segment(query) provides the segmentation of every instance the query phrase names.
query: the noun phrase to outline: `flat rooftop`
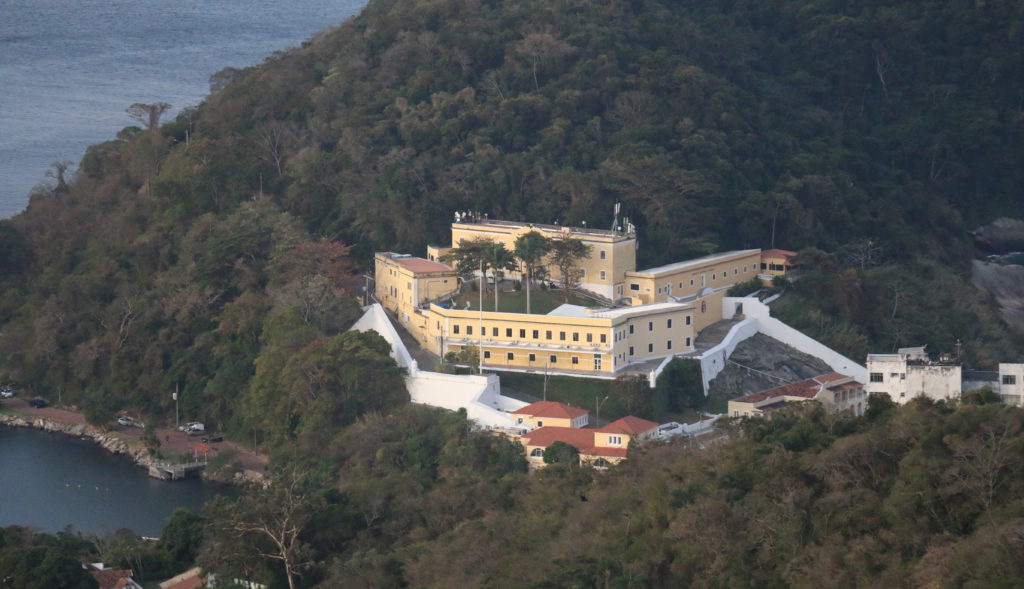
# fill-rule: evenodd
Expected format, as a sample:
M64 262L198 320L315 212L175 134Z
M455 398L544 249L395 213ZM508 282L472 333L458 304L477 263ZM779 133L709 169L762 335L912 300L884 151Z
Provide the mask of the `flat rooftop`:
M519 222L515 221L483 219L478 221L463 220L452 224L452 226L464 226L470 229L474 226L484 226L516 230L524 228L530 228L553 233L561 233L567 230L574 236L579 237L589 236L606 238L635 239L635 233L629 233L625 231L607 230L588 227L579 227L549 224Z
M660 274L673 273L695 267L724 260L742 255L748 255L761 252L759 249L749 249L747 250L735 250L713 254L707 256L647 269L627 272L627 275L633 274L656 275Z
M579 318L592 318L613 319L637 315L688 308L693 308L689 304L671 301L643 305L617 308L586 307L569 304L563 304L546 314L552 316Z
M414 273L454 272L454 269L445 264L405 254L398 254L391 252L383 252L381 255L387 258Z

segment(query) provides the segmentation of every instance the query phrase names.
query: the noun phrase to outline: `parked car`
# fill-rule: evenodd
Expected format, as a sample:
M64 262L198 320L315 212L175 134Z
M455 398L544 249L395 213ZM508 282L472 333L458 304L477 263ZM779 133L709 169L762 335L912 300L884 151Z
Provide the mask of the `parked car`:
M123 426L133 426L134 424L133 420L127 417L122 416L117 419L118 425Z
M0 397L7 398L15 397L16 393L13 389L9 388L5 388L0 391Z
M188 423L179 427L179 431L185 432L191 434L200 433L205 431L205 427L203 423L199 422L188 422Z
M212 443L223 442L223 436L219 435L212 436L204 437L200 440L204 443Z
M47 401L40 399L33 399L29 401L29 405L34 408L44 408L48 406Z

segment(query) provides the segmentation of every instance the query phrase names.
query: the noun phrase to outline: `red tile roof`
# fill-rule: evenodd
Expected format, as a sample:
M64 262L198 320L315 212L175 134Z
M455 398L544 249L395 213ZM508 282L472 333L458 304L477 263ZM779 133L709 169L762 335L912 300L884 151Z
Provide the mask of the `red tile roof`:
M98 570L93 568L88 572L97 582L99 589L118 589L127 585L121 582L125 577L130 578L134 572L130 569L108 569Z
M798 397L813 399L821 389L823 385L826 389L835 386L845 386L846 382L842 385L831 385L831 383L850 378L839 373L833 372L808 379L745 396L733 401L743 403L756 403L771 398L787 396Z
M539 401L512 412L514 414L528 415L536 417L561 418L570 419L588 414L588 411L577 407L558 402L550 401Z
M573 446L582 452L594 447L594 429L586 428L557 427L552 426L544 426L521 436L526 446L537 446L546 448L552 444L559 441Z
M607 425L598 430L604 433L621 433L633 435L640 435L651 431L657 428L659 424L654 422L633 416L626 416Z
M771 249L767 250L762 250L762 257L793 257L797 255L797 252L787 250L777 249Z

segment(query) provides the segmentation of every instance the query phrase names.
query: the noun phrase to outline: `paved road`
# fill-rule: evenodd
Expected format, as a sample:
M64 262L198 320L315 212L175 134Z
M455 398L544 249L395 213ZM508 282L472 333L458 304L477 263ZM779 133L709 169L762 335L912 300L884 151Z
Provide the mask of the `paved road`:
M26 400L19 398L3 399L2 405L6 409L25 414L43 417L55 421L77 424L86 424L83 414L50 407L39 409L31 407ZM253 452L230 441L209 444L213 450L207 457L212 458L218 453L234 449L237 453L234 459L243 469L261 473L265 471L268 460L266 456ZM175 453L192 455L195 445L201 443L202 435L190 436L186 433L167 428L157 427L156 432L162 448ZM124 439L128 443L141 444L144 428L111 424L109 431Z

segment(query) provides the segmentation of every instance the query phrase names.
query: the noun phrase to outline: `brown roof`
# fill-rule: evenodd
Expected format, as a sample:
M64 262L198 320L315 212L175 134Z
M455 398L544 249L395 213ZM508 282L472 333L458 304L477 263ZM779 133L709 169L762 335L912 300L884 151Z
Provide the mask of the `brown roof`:
M124 578L132 576L133 572L131 569L106 569L100 570L92 568L89 572L97 582L99 589L118 589L127 585L121 582Z
M606 425L598 430L604 433L623 433L633 435L638 435L646 433L657 428L659 424L654 422L633 416L626 416Z
M771 249L767 250L762 250L762 257L783 257L787 258L796 256L797 252L787 250L779 249Z
M562 442L573 446L582 452L594 447L594 434L595 430L587 428L579 428L548 426L544 426L522 436L527 446L537 446L546 448L556 442Z
M454 272L452 268L442 263L415 257L402 257L400 258L391 258L397 263L414 273L449 272Z
M570 419L589 414L586 410L573 406L558 402L550 401L538 401L512 412L514 414L520 414L538 417L561 418Z
M733 401L743 403L756 403L771 398L789 396L813 399L823 386L830 388L830 383L849 378L839 373L833 372L808 379L745 396Z

